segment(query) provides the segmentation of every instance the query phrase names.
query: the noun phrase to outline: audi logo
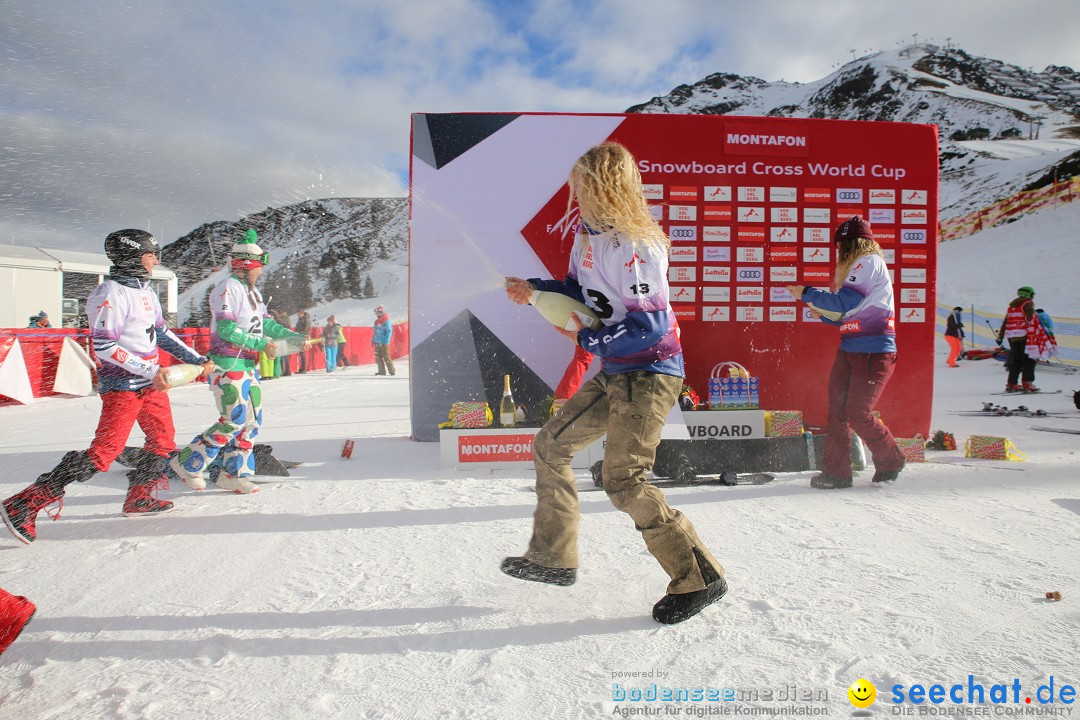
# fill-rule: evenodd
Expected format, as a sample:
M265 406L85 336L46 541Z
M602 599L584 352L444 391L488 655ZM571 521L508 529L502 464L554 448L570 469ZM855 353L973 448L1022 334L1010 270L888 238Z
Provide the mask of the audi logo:
M763 274L762 270L738 270L738 277L741 279L763 279Z
M925 233L921 231L904 231L902 234L902 239L907 240L921 240L925 239Z
M696 234L694 228L675 228L671 230L671 237L676 238L681 238L690 239L694 238Z
M857 200L861 199L861 192L855 191L838 191L837 195L839 200Z

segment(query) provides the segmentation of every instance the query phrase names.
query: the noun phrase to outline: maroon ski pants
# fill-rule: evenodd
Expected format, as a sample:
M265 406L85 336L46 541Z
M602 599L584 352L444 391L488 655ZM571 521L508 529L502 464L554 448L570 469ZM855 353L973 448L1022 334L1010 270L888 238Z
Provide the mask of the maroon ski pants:
M851 430L859 435L871 452L876 471L893 471L903 466L904 458L889 429L872 414L872 409L880 397L895 367L897 353L856 353L839 350L830 373L828 392L829 396L827 430L823 461L823 472L830 477L844 478L851 477Z

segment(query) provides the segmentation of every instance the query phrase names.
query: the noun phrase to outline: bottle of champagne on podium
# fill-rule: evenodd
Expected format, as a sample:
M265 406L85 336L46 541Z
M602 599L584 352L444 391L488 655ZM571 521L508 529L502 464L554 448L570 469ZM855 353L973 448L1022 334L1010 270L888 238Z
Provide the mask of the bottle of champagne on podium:
M275 357L283 357L297 353L304 349L304 338L293 336L288 336L270 341L275 348Z
M535 307L540 314L553 324L569 331L571 315L577 315L583 326L595 329L601 327L599 316L589 307L575 299L561 293L535 290L530 297L529 303Z
M510 384L510 374L504 375L504 385L503 394L500 405L500 423L502 427L514 427L516 420L516 407L511 393Z

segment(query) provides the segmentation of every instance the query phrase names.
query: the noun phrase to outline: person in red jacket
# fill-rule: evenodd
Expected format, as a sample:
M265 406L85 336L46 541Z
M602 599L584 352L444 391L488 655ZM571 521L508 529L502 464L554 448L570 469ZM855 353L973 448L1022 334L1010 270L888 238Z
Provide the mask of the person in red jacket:
M1038 392L1038 388L1034 385L1035 373L1035 360L1026 353L1029 329L1036 311L1033 300L1035 293L1031 286L1022 286L1017 291L1017 297L1011 301L997 336L999 346L1005 340L1009 341L1008 376L1005 392ZM1017 383L1022 379L1022 384Z
M13 595L0 587L0 655L4 652L18 636L37 611L35 605L25 597Z

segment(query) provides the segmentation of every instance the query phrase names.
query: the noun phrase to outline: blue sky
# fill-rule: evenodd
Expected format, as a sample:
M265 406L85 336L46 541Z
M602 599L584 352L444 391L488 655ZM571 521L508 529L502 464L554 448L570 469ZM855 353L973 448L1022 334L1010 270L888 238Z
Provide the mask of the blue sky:
M311 198L406 195L410 112L503 111L617 112L715 72L731 72L770 80L817 81L853 56L914 41L951 42L969 52L1040 70L1050 63L1080 68L1080 4L1074 0L1032 0L1024 5L982 0L879 2L871 0L759 0L755 3L720 0L522 0L295 0L123 0L0 0L0 242L99 251L104 234L121 227L144 227L167 243L201 225Z

